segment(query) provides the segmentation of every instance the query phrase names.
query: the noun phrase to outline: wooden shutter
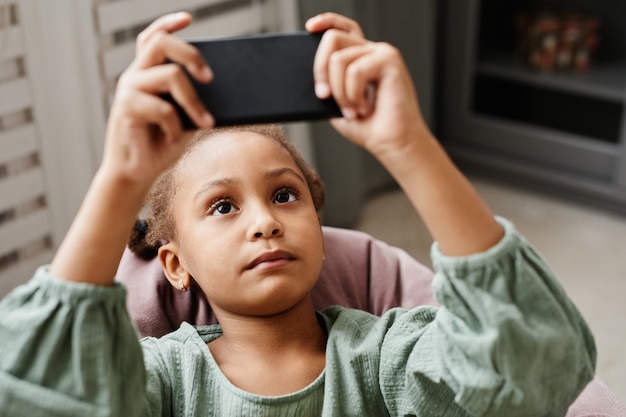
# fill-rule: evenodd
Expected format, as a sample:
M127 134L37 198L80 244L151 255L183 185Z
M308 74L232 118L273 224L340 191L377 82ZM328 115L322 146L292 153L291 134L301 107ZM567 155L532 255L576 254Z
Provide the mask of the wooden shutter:
M25 48L23 40L23 28L20 21L17 4L13 2L6 2L0 8L0 296L18 283L26 281L38 266L49 261L52 255L52 231L50 210L45 175L41 162L40 139L37 123L33 110L33 101L31 77L25 66Z

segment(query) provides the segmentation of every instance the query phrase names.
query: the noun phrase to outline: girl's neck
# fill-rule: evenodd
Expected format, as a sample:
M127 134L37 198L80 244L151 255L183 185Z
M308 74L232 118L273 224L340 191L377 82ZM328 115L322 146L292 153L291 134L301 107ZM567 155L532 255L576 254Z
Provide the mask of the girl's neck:
M236 316L227 314L217 315L224 334L207 345L221 370L232 383L242 389L258 395L280 395L292 393L305 387L314 381L324 369L325 363L326 332L316 315L310 299L276 316L262 317Z
M223 335L218 339L222 345L226 345L237 351L254 351L264 355L273 354L280 355L280 353L290 349L312 349L319 350L320 346L325 348L326 333L315 312L310 297L306 297L303 301L288 310L269 316L254 316L238 315L222 312L215 312L222 329Z

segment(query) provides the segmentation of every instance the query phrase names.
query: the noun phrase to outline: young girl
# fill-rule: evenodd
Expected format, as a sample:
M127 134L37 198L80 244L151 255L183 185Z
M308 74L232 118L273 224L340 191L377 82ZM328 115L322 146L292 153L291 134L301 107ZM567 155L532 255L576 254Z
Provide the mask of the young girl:
M203 109L180 66L201 82L210 82L211 72L194 48L170 35L191 22L187 13L159 18L138 37L136 58L121 78L108 125L105 157L71 229L50 266L41 268L31 282L8 295L0 304L0 415L5 416L180 416L203 415L230 416L294 415L313 416L415 415L430 416L561 416L593 375L596 355L592 336L579 313L540 258L505 219L496 219L442 150L423 121L408 72L396 48L365 40L356 22L330 13L309 19L307 30L325 32L315 60L316 93L320 98L335 97L345 117L330 122L344 136L371 152L393 175L424 220L436 240L432 253L437 273L433 287L442 307L391 311L380 317L336 306L316 313L309 297L325 256L318 212L324 199L320 182L274 126L255 126L201 131L193 140L181 128L174 109L159 97L169 91L199 127L211 128L212 117ZM196 328L184 323L179 330L163 338L138 341L125 309L125 290L114 282L116 268L136 217L154 181L150 201L153 216L147 238L158 247L158 255L168 280L183 292L194 284L205 294L220 324ZM376 87L375 101L365 93L371 84Z

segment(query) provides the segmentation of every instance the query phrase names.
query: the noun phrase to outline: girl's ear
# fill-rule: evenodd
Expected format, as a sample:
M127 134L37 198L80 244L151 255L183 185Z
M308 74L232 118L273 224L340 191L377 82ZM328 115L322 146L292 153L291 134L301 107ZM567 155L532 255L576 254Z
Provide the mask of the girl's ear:
M161 246L158 251L158 257L163 269L165 275L167 279L173 287L184 292L188 288L191 282L191 276L184 266L180 261L177 245L169 241L167 244Z

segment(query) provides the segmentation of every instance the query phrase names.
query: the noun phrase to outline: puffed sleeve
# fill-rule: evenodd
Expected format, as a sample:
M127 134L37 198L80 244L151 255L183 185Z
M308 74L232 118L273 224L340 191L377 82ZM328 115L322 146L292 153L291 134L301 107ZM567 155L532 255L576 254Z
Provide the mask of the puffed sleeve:
M129 318L125 305L126 292L123 286L102 287L56 279L48 274L46 267L41 267L30 282L16 289L0 301L0 414L4 416L50 416L137 416L154 415L147 408L159 409L160 395L148 396L146 386L147 375L137 334ZM159 391L154 386L159 384L153 382L151 392Z
M436 297L442 305L434 314L430 323L424 327L422 318L410 313L401 316L388 333L381 352L381 381L386 390L387 399L392 408L420 410L416 415L467 415L480 416L564 416L570 405L594 375L596 356L594 340L580 313L561 287L544 261L516 232L512 224L504 219L498 219L505 229L505 235L501 241L486 252L466 257L447 257L434 244L432 255L436 273L433 288ZM445 409L446 398L454 399L454 404Z

